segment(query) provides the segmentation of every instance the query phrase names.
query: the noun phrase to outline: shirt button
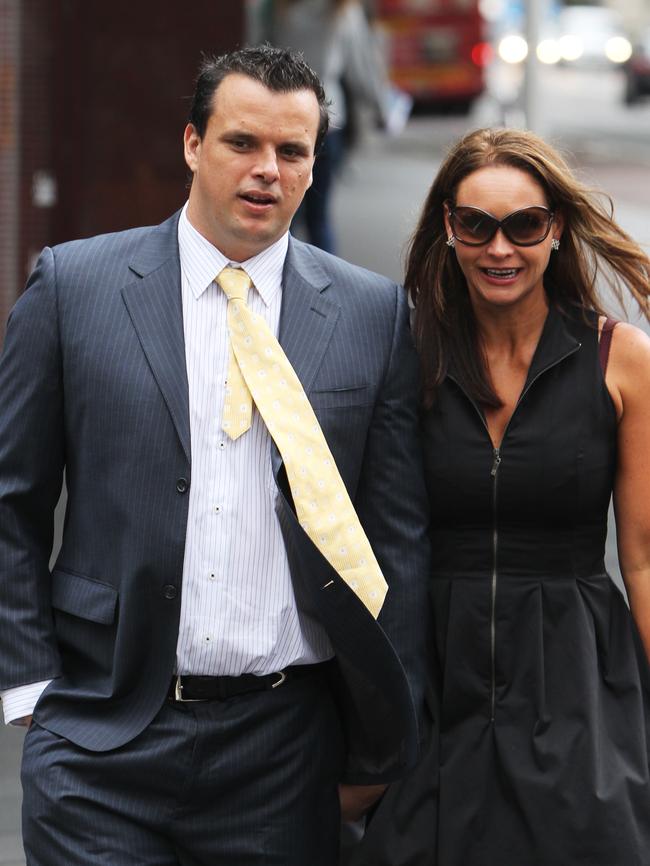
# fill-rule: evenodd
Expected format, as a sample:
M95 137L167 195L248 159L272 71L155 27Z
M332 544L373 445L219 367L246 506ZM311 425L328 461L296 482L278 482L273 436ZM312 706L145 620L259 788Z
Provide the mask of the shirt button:
M215 581L216 579L216 574L214 573L210 573L209 576L210 581Z
M226 446L226 443L222 441L220 442L219 442L218 446L220 450L224 450Z
M222 510L222 508L220 505L216 505L215 504L214 509L215 514L221 514Z
M189 486L189 483L187 479L183 477L177 478L176 487L178 494L184 494L187 490Z
M177 594L177 587L171 584L163 585L163 597L170 600L176 598Z

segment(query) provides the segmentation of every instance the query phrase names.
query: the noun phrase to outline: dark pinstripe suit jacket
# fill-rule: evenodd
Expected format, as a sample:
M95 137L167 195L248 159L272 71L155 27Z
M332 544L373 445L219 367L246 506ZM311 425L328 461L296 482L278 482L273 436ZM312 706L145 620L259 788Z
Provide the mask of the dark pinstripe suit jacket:
M176 215L161 225L83 240L45 250L10 318L0 372L0 689L55 677L39 701L34 716L40 724L92 750L110 750L139 734L162 705L175 662L188 501L192 473ZM284 273L280 339L306 389L391 589L377 624L297 525L278 452L272 457L279 489L277 505L299 603L323 623L336 650L340 698L349 747L348 779L359 783L390 779L415 758L417 706L421 702L426 616L425 585L427 574L426 510L416 432L416 363L408 332L405 296L394 283L291 239ZM52 516L65 466L68 498L62 548L52 574L47 566L52 543Z

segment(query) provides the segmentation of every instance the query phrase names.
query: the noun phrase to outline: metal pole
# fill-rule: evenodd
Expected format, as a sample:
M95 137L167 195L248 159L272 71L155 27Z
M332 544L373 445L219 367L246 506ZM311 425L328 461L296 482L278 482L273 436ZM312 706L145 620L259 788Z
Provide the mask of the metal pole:
M540 29L544 0L527 0L526 37L529 49L525 64L523 86L523 106L526 128L538 133L544 132L540 129L539 90L539 61L536 54L536 49L539 41Z

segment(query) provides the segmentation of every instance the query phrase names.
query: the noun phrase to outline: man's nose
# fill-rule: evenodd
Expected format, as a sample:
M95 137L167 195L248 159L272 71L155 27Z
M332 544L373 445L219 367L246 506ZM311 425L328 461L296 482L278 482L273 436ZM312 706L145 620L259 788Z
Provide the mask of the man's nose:
M279 170L276 152L273 148L269 148L259 151L259 157L254 168L254 173L257 177L261 177L266 183L271 183L278 179L279 175Z

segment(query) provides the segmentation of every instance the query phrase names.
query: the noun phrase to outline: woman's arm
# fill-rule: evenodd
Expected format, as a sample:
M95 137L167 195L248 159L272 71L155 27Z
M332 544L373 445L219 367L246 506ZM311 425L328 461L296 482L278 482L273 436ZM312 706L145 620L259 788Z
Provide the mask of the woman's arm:
M614 489L614 504L617 532L619 561L633 616L650 662L650 339L644 332L629 324L619 323L614 330L606 379L606 383L619 415L618 434L618 459Z

